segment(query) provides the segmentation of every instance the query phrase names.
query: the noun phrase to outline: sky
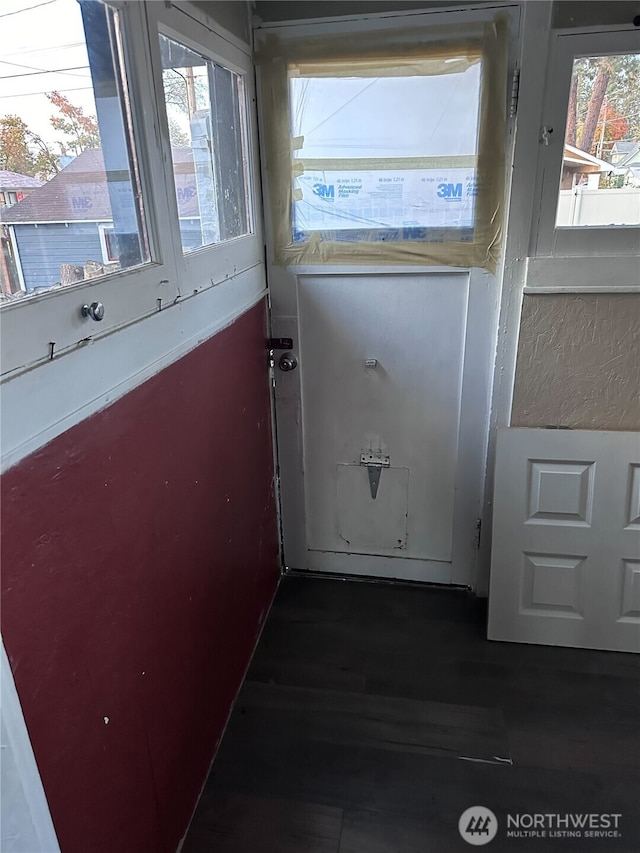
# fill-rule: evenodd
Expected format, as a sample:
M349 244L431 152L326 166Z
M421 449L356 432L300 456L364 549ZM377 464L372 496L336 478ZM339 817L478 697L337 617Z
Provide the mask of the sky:
M28 127L50 144L63 137L50 126L49 118L59 113L47 99L45 93L55 90L68 97L71 103L84 109L85 114L95 115L95 109L80 9L76 0L0 0L0 117L17 114L27 123Z

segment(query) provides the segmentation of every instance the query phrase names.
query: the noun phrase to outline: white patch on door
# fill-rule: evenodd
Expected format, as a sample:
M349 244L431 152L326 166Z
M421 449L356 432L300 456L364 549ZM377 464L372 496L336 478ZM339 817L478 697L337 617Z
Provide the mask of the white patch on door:
M382 468L376 499L372 499L367 466L338 464L337 469L337 522L339 535L344 547L341 551L363 554L401 555L407 544L407 532L409 468Z

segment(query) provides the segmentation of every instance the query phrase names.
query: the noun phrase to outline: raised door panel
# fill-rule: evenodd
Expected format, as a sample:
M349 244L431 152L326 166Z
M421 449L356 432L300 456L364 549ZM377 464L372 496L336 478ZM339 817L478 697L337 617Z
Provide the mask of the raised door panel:
M468 273L428 274L373 274L300 276L298 285L307 538L309 551L377 554L391 558L451 562L452 538L469 281ZM364 452L388 457L389 467L381 469L378 497L372 500L367 471L356 472ZM389 507L405 509L394 522L380 507L389 500ZM346 515L352 530L359 530L360 548L345 533Z
M595 648L640 651L640 534L636 490L640 437L637 433L508 429L500 432L497 453L492 565L489 604L489 639Z

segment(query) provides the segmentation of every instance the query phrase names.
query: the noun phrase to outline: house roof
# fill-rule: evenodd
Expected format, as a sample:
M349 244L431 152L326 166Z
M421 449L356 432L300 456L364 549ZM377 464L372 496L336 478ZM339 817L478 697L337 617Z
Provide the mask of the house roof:
M18 189L37 188L42 185L42 181L30 176L25 175L6 170L0 170L0 190L9 189Z
M618 153L622 154L626 154L634 152L640 148L640 143L635 141L623 140L619 140L613 143L612 150Z
M112 214L106 173L101 149L88 149L82 153L50 180L33 191L24 199L2 214L2 221L7 224L28 223L92 221L112 221ZM175 148L173 152L175 180L180 218L198 218L199 213L192 153L191 148Z
M631 165L635 166L640 164L640 142L632 142L619 151L624 155L616 165L620 168Z
M563 155L563 163L569 168L586 172L608 172L615 171L615 167L611 164L590 154L587 152L565 143Z

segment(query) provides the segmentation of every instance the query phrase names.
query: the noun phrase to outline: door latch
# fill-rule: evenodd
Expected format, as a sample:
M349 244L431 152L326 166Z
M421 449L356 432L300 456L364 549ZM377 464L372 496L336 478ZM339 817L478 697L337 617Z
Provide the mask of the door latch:
M293 350L293 339L286 337L278 337L276 338L268 338L266 344L267 342L267 350L275 350L279 349L286 350Z
M370 487L371 497L375 500L377 496L382 469L390 467L390 456L384 454L380 451L366 451L361 454L360 465L367 467Z

